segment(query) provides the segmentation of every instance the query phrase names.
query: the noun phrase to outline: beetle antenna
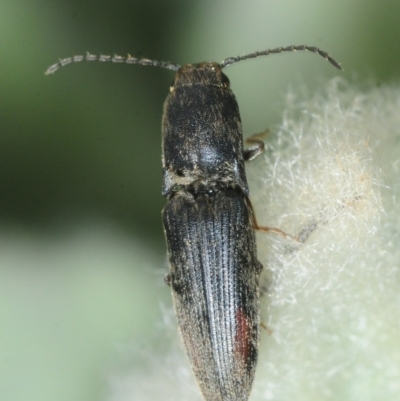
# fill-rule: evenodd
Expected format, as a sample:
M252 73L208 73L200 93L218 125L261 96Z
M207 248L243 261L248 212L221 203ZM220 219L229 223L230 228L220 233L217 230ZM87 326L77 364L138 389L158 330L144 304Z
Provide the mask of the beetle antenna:
M326 52L316 47L304 45L290 45L292 46L273 48L275 49L267 49L262 51L258 51L240 56L234 57L230 57L226 59L221 62L221 67L223 68L231 64L235 63L239 61L266 55L272 54L276 54L284 52L301 51L303 50L313 52L318 54L324 58L332 64L336 69L343 70L340 64L334 59Z
M144 58L139 58L132 57L129 53L127 57L116 55L112 56L106 55L99 55L99 56L88 53L85 56L79 55L63 59L61 59L56 63L52 65L46 70L45 75L49 75L52 74L62 67L75 62L88 61L112 62L116 63L137 64L146 66L150 66L159 67L171 70L176 71L180 68L180 65L168 62L152 60Z

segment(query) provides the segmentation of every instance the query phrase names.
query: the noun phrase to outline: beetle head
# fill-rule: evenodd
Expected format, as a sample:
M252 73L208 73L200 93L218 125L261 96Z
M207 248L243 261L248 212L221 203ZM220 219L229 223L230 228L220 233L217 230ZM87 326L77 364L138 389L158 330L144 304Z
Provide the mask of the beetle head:
M222 68L220 64L213 62L203 62L201 63L185 65L178 70L171 86L171 91L181 86L204 85L211 85L223 88L229 88L230 85L228 77L222 72Z

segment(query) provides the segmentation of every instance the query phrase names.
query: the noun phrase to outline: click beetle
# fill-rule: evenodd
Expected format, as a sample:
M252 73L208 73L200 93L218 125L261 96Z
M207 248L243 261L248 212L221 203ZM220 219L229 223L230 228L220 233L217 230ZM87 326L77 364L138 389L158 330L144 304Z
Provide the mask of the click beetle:
M73 62L88 61L107 61L160 67L175 71L175 77L164 105L162 124L162 167L163 173L162 194L167 197L167 203L162 213L170 270L165 280L171 286L179 329L199 387L206 401L248 401L254 377L258 351L260 318L259 305L259 278L262 266L257 259L255 229L282 232L276 228L258 227L249 198L249 191L243 163L252 159L262 152L264 145L257 137L252 141L256 144L247 150L243 150L242 126L237 102L228 78L222 71L224 67L239 61L264 55L300 50L306 50L319 54L337 68L342 68L329 54L315 47L302 45L276 48L228 58L220 63L206 62L181 66L173 63L130 57L97 55L76 56L64 59L48 68L45 74L52 74L61 67Z

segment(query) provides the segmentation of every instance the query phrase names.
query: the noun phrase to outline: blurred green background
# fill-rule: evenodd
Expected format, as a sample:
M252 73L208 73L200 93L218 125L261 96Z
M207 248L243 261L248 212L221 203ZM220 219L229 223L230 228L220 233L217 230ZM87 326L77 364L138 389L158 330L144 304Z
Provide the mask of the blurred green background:
M286 93L302 83L315 90L325 80L338 75L361 84L369 80L378 84L399 79L400 1L394 1L252 1L123 1L3 0L0 4L0 48L2 53L0 84L0 400L61 400L87 401L105 399L107 392L107 376L114 366L120 367L126 344L148 344L155 327L162 317L160 303L170 305L169 289L162 283L166 267L165 249L160 213L165 201L161 196L161 139L160 128L162 105L173 77L172 71L148 67L95 63L74 64L60 70L53 76L44 76L44 70L58 59L86 52L140 56L182 64L208 60L214 61L256 50L293 44L315 45L327 51L344 65L345 73L340 73L319 57L301 52L246 61L228 68L227 73L240 105L245 136L279 124Z

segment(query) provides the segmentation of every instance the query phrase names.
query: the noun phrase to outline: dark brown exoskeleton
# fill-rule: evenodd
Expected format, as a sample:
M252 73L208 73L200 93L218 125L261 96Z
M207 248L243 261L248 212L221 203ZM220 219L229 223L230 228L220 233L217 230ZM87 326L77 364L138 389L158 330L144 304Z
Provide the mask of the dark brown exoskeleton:
M263 266L257 260L255 232L257 225L249 198L249 191L244 168L244 161L252 159L263 151L263 142L255 139L256 145L247 150L243 150L242 130L238 104L229 84L229 80L222 70L225 66L244 59L286 51L307 50L320 54L340 70L341 66L326 53L315 47L301 46L289 46L226 59L221 64L209 62L180 66L172 63L132 58L86 55L64 59L50 67L46 73L52 73L62 66L74 62L85 60L111 61L163 67L177 72L165 103L162 123L163 145L163 181L162 192L167 198L167 203L163 211L163 218L170 269L165 281L171 286L180 331L194 372L201 391L206 401L247 401L250 393L257 361L260 319L259 306L259 276ZM281 231L273 228L261 228L267 231Z
M259 275L262 267L257 258L252 211L247 197L249 192L244 169L242 131L238 105L220 65L212 63L183 66L177 73L169 95L165 103L162 127L163 133L163 193L169 200L163 211L163 216L170 266L170 272L167 279L172 288L177 316L184 343L201 390L206 400L247 400L253 379L256 364L259 333Z

